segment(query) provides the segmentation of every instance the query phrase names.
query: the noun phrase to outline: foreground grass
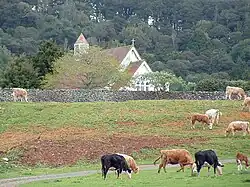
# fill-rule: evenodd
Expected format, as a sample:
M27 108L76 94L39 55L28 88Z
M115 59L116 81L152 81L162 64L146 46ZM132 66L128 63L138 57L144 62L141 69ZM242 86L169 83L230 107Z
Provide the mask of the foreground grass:
M197 142L194 144L187 144L176 146L171 146L167 145L161 149L182 148L187 148L193 155L197 150L204 149L215 149L220 159L234 158L237 151L240 151L250 155L249 142L249 136L243 137L241 133L237 133L236 137L224 137L224 131L229 122L236 120L250 120L250 113L240 111L242 101L232 101L224 100L218 101L198 100L194 101L186 100L163 100L159 101L132 101L115 103L115 102L72 103L0 103L0 135L6 132L27 132L39 135L41 127L53 131L59 128L70 127L75 127L85 129L92 129L101 132L105 132L106 136L111 136L116 133L130 134L136 136L160 136L180 139L202 137L208 138L207 142ZM20 167L5 168L0 171L0 178L56 173L94 169L100 166L97 163L94 167L90 164L83 166L79 163L73 167L55 168L40 166L39 165L34 168ZM221 110L223 114L219 126L214 126L213 130L203 129L199 124L195 130L190 130L190 121L188 118L192 112L204 113L208 108L217 108ZM159 149L153 149L145 148L137 152L132 153L139 164L150 164L159 155Z
M134 174L130 181L125 174L122 175L122 179L116 179L114 173L109 173L106 181L103 180L100 173L89 176L72 178L42 181L21 185L21 187L30 187L34 186L39 187L44 187L48 186L53 187L75 187L88 186L95 187L104 186L113 187L117 186L122 187L129 187L134 186L139 187L150 186L164 186L179 187L188 186L193 187L208 186L225 187L223 186L232 187L239 186L237 187L249 186L250 184L249 172L246 171L242 172L238 172L236 168L235 164L227 164L224 169L222 176L214 176L212 170L211 170L209 178L207 175L207 168L202 169L200 177L190 177L190 169L188 169L184 172L176 173L176 168L168 168L167 173L161 172L163 173L158 174L156 170L142 171L138 174Z

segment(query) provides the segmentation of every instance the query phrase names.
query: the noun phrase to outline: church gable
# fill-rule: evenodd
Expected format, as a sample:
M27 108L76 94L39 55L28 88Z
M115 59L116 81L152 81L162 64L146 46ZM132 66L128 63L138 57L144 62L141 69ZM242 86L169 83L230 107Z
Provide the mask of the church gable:
M131 63L135 62L140 61L142 60L140 56L135 48L136 47L131 47L127 54L121 63L121 66L125 68L129 66Z

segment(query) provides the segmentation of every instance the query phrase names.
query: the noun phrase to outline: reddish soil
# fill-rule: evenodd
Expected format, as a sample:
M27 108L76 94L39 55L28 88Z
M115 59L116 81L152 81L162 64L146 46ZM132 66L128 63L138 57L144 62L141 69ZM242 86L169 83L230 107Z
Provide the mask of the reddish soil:
M19 161L26 164L33 165L40 163L55 166L75 164L79 159L90 160L94 160L99 159L101 155L108 153L120 152L124 151L129 154L133 152L138 152L144 148L160 148L174 145L191 144L197 142L203 142L207 140L206 138L200 138L176 139L159 136L139 136L124 134L119 134L107 135L103 132L96 130L92 130L80 128L70 128L64 128L52 130L41 128L36 129L36 133L32 132L32 128L29 132L7 132L0 135L0 142L1 151L7 151L14 148L22 149L23 153Z

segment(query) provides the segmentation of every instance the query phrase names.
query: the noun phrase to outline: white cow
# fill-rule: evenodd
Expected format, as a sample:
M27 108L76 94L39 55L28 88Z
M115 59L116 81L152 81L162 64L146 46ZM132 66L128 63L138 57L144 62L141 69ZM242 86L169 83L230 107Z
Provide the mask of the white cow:
M206 111L205 114L208 115L211 120L210 130L211 129L212 129L213 124L217 124L218 126L220 116L222 116L222 113L217 109L210 109Z
M242 88L238 87L234 87L228 86L226 88L226 92L225 99L229 98L229 100L231 100L231 96L233 95L237 95L238 99L243 99L241 98L245 99L247 96L245 92Z
M249 135L250 131L249 126L249 122L247 121L234 121L230 123L227 128L225 132L227 137L231 132L233 136L235 135L235 131L243 131L243 136L245 136L247 132Z

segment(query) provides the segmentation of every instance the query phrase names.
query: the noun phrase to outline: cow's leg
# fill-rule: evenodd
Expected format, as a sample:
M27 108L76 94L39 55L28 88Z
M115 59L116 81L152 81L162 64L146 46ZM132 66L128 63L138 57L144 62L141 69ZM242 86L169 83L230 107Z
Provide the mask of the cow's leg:
M208 166L208 171L207 176L210 176L210 166Z
M192 125L191 129L195 129L195 120L193 120L191 121Z
M216 119L216 123L218 126L219 120L219 114L217 114Z
M184 166L185 165L181 164L180 165L181 168L178 170L176 171L179 172L182 170L184 173Z
M231 94L229 94L228 98L229 96L229 100L233 100L231 98Z
M161 168L163 167L165 172L166 172L166 168L165 170L166 165L166 161L163 157L162 159L158 169L158 173L160 173Z
M241 168L240 164L241 166L241 161L239 159L237 160L236 161L238 171L240 171L240 166Z
M163 165L163 169L166 174L166 169L167 161L164 161Z
M216 170L218 166L218 163L216 163L213 165L214 169L214 175L216 175Z
M14 102L18 101L17 100L17 97L15 95L14 97Z
M25 97L25 101L28 102L28 99L26 95Z
M122 173L122 169L120 168L118 169L117 170L117 180L119 177L120 173Z
M109 168L110 167L105 167L104 170L104 179L105 181Z
M233 136L235 135L235 131L233 130L231 131Z
M196 163L197 167L197 171L199 177L200 174L200 171L202 167L202 166L204 163L204 161L199 161L199 164L198 162Z
M131 178L131 172L130 174L127 170L126 172L128 176L130 180Z

